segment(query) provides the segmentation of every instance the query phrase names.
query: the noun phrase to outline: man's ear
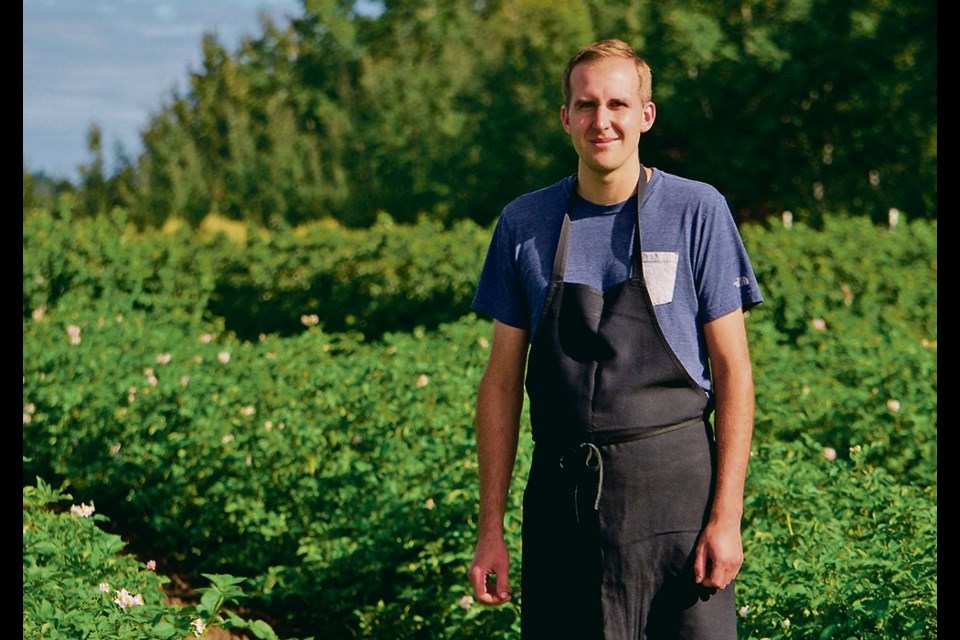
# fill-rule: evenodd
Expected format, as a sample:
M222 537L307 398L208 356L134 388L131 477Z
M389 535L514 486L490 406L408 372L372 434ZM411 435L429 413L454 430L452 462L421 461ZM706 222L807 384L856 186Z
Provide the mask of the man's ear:
M642 120L643 118L642 133L648 132L652 127L655 121L656 115L656 105L652 102L646 102L643 107Z
M562 125L565 131L569 134L570 130L569 113L566 105L561 106L560 115Z

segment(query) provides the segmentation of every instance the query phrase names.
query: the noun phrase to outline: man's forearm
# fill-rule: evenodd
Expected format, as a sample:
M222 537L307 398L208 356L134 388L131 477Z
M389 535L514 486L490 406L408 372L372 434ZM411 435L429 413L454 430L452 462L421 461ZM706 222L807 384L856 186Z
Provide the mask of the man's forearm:
M715 431L717 446L717 477L712 512L712 519L722 522L739 522L742 517L744 490L753 432L754 408L754 389L751 372L749 367L741 370L720 372L715 376L717 400L715 422Z
M519 435L519 419L523 401L522 388L509 381L494 380L488 373L481 382L477 397L476 432L479 478L480 503L479 526L481 533L502 532L503 521L509 489L517 452Z

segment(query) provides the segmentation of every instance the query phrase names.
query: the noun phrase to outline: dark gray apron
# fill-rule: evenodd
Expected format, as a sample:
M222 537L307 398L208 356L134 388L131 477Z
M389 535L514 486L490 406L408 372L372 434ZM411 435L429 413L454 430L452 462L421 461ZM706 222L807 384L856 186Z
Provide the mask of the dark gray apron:
M640 240L640 210L646 186L646 171L641 167L631 273L629 280L605 292L563 280L570 229L569 213L565 213L554 262L553 277L529 356L526 380L535 450L523 502L521 589L519 599L523 640L620 640L693 638L730 639L737 637L733 585L717 593L694 584L692 567L694 546L708 514L715 466L715 452L706 393L690 377L665 339L644 282Z

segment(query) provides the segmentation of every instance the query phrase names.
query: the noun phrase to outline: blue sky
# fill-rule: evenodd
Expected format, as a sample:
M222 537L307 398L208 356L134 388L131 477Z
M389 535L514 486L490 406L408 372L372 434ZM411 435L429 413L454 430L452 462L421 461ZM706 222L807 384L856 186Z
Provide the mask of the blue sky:
M302 12L300 0L23 0L23 162L28 169L75 180L78 164L90 162L86 139L90 126L95 123L102 129L105 157L111 168L118 143L132 157L140 150L139 132L147 126L149 115L159 110L175 89L184 90L189 73L201 63L201 39L205 32L215 32L224 45L233 50L244 35L260 35L259 16L264 12L280 23Z

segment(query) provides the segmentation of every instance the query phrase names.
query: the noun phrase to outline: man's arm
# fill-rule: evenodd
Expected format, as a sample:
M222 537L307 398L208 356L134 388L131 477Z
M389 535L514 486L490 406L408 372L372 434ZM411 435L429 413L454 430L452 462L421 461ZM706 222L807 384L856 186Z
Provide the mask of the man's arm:
M509 572L510 560L503 533L503 521L512 474L516 458L519 435L519 423L524 397L523 383L527 353L528 333L495 320L490 358L478 388L475 424L479 473L480 508L478 524L478 541L473 562L468 572L478 602L499 606L510 599Z
M711 365L716 403L715 416L715 430L717 446L717 474L715 491L710 515L697 546L694 570L697 581L707 587L724 588L735 578L743 563L741 524L743 509L744 488L752 441L755 402L752 370L742 309L737 310L706 324L704 330Z

